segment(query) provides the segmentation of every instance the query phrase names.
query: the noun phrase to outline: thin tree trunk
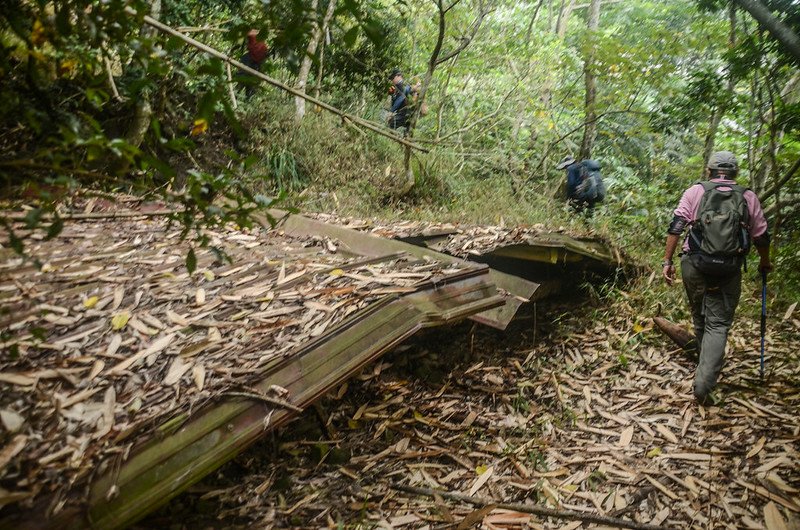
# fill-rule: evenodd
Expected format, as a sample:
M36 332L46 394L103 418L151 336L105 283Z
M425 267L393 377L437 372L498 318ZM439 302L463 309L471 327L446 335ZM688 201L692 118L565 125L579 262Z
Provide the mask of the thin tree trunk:
M776 100L780 99L785 105L797 103L800 99L800 73L795 73L777 95L775 93L771 79L765 77L764 82L770 101L770 109L766 116L762 117L763 122L768 124L769 139L762 148L761 164L756 173L755 179L751 179L751 185L756 192L760 193L764 191L777 165L775 161L782 145L785 134L785 124L776 124Z
M737 4L753 16L770 34L775 39L782 45L785 51L793 57L796 61L800 62L800 37L786 24L774 16L766 6L761 2L757 0L732 0Z
M295 87L298 91L305 92L306 87L314 57L323 35L327 31L327 27L335 11L337 0L329 0L326 12L321 25L318 19L317 9L318 7L318 0L312 0L311 10L314 15L314 19L310 39L298 73L297 81ZM296 114L295 116L297 121L301 121L305 114L305 99L299 97L295 97Z
M751 82L750 102L748 112L748 127L747 150L747 155L748 165L751 175L755 166L754 149L754 142L756 134L755 127L755 118L756 102L758 93L759 75L758 71L756 71Z
M228 82L228 90L231 101L232 108L235 110L238 109L238 102L235 94L234 83L230 63L226 63L226 74Z
M422 82L418 97L418 105L422 104L429 85L432 79L442 47L444 39L446 27L446 11L443 4L443 0L437 0L436 4L438 11L438 30L437 39L430 57L427 69ZM406 148L404 154L404 173L406 181L400 194L407 194L414 186L415 180L411 166L411 149ZM415 108L408 126L407 137L412 138L418 116Z
M727 110L727 102L723 102L714 108L709 125L709 129L707 133L704 146L703 159L704 163L701 173L701 178L703 178L705 171L705 167L710 157L714 150L716 136L720 122ZM729 42L729 49L733 49L736 44L736 10L735 6L732 2L729 6L729 19L730 23ZM735 86L735 81L733 77L733 73L729 66L728 76L728 80L726 88L726 94L732 97Z
M321 46L319 54L319 65L314 88L314 97L318 99L320 96L324 70L324 55L326 47L329 43L329 36L328 27L323 27L323 37L321 42Z
M437 110L437 117L435 139L438 141L441 131L444 111L448 97L447 92L452 75L453 70L458 58L457 56L450 64L446 78L440 94L439 95L439 104Z
M431 83L435 69L440 64L446 61L457 57L471 42L480 28L483 20L490 10L481 2L478 15L466 36L462 36L460 43L452 50L442 55L442 50L446 29L446 13L457 4L459 0L452 0L451 4L446 9L442 0L436 0L438 12L438 33L435 45L428 63L428 67L423 79L407 129L407 137L412 138L419 116L419 110L424 103L427 91ZM415 181L410 163L411 159L411 149L406 149L404 155L404 170L406 181L402 194L406 194L413 188Z
M559 39L563 39L566 33L569 19L574 9L576 0L562 0L561 7L556 26L556 32Z
M532 34L533 27L544 1L545 0L539 0L529 21L526 32L525 43L526 49L529 47Z
M579 154L580 159L586 159L591 158L591 153L595 139L597 126L596 93L595 56L594 46L592 46L587 53L584 66L585 88L585 124L583 137ZM601 0L591 0L589 11L588 24L588 36L590 39L595 37L599 28L600 10Z
M151 92L146 87L139 96L136 102L133 121L126 135L126 141L130 144L138 148L142 143L149 128L152 116ZM153 0L150 11L150 15L154 18L158 19L160 15L162 5L160 0ZM142 37L152 37L155 31L151 28L144 26L141 31Z
M561 0L555 24L554 30L559 39L563 40L566 32L567 22L575 4L575 0ZM554 82L554 77L558 72L554 70L547 73L542 85L540 99L542 106L545 110L549 109L551 102ZM553 10L553 2L551 0L549 7L550 9L548 27L551 27L552 19L554 15Z

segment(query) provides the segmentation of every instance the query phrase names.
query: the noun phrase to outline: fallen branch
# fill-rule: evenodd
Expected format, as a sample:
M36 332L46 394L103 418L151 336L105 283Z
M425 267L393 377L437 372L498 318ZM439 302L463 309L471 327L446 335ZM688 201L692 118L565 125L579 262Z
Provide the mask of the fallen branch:
M296 412L303 412L304 409L281 399L265 395L260 393L250 392L228 391L223 394L224 396L239 397L256 401L260 401L271 405L283 408Z
M76 214L60 214L58 218L64 220L89 220L127 218L148 217L167 216L165 215L180 214L182 210L163 209L144 212L128 211L106 212L74 213ZM14 222L21 222L26 221L26 214L10 214L4 219ZM54 215L43 215L41 220L52 220Z
M490 499L470 496L464 494L395 484L391 484L391 488L399 491L432 497L437 495L443 498L465 502L478 506L495 505L497 508L561 519L576 520L621 528L627 528L637 530L663 530L667 527L642 523L611 517L566 510L558 510L532 505L517 503L498 503Z

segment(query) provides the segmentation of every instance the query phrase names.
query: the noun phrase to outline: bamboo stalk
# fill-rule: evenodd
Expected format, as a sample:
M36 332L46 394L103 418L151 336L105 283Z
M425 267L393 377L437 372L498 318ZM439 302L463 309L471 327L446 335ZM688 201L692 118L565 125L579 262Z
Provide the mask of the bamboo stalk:
M127 218L150 217L164 216L181 213L181 210L167 209L162 209L145 212L127 211L105 212L76 213L74 214L62 214L57 217L63 220L93 220L112 219ZM4 219L14 222L22 222L26 220L26 214L10 214ZM42 220L51 220L55 217L51 215L43 215Z
M278 80L251 68L223 53L178 31L148 15L144 15L143 19L146 24L162 32L173 36L198 49L212 56L222 60L259 79L273 86L312 103L330 112L383 136L412 149L427 153L430 150L389 132L362 118L347 113L325 102L287 85Z
M229 95L231 99L232 106L234 110L238 109L238 103L235 95L234 84L231 70L230 63L226 63L226 70L228 81L228 85Z
M669 527L636 522L613 517L590 514L567 510L558 510L532 505L517 503L499 503L491 499L471 496L453 492L393 484L391 488L403 492L432 497L437 495L443 498L465 502L478 506L487 506L492 505L498 508L512 510L519 512L562 519L574 520L636 530L664 530Z

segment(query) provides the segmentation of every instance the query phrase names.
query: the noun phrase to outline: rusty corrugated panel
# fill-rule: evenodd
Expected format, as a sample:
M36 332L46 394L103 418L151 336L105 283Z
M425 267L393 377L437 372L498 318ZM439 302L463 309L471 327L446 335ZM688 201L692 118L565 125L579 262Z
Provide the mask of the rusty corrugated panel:
M285 212L275 210L270 213L275 217L281 219L281 226L288 235L317 236L324 235L337 240L343 245L343 249L357 255L370 256L377 256L393 252L404 252L422 258L434 259L443 262L465 262L463 259L397 240L383 238L366 233L296 215L287 216ZM539 286L539 284L513 275L490 269L491 280L496 286L509 294L504 305L470 317L474 320L502 330L506 328L521 304L531 299Z
M503 256L554 264L583 262L605 268L615 268L622 265L622 260L618 253L610 246L600 241L574 238L564 234L553 233L549 234L543 234L528 238L525 243L500 247L485 255Z
M71 511L54 520L23 521L16 524L31 528L123 528L158 508L237 454L268 431L283 425L316 399L340 384L368 363L422 328L444 324L503 304L504 300L490 281L488 267L479 266L418 285L415 292L401 296L389 296L347 319L330 332L306 344L300 351L274 362L265 369L257 385L257 391L266 396L273 384L288 389L288 406L284 407L257 398L222 395L217 403L208 406L192 416L179 418L162 427L160 436L135 449L126 461L108 462L107 470L91 484L85 512ZM12 522L4 520L3 527Z

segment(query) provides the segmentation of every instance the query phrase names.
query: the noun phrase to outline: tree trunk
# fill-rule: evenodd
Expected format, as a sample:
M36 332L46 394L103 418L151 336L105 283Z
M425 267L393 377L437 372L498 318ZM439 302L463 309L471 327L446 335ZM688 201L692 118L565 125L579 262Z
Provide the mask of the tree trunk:
M562 0L560 9L556 25L556 32L559 39L563 39L566 33L569 19L575 6L576 0Z
M705 168L710 157L714 150L716 134L720 123L727 110L727 102L723 102L715 107L712 114L704 145L703 159L704 163L701 172L700 178L703 179L705 174ZM729 49L733 49L736 44L736 12L735 5L731 3L729 6L729 19L730 23L729 42ZM728 95L732 97L735 86L735 82L731 69L729 68L729 76L726 89Z
M407 133L408 138L413 137L419 115L418 111L424 103L427 91L431 83L435 69L440 64L456 57L470 44L480 28L483 20L490 10L482 2L479 6L479 14L471 26L468 34L462 37L460 43L452 50L442 55L442 50L446 29L446 16L448 11L457 4L457 0L452 3L446 9L442 0L436 0L438 12L438 32L437 39L429 60L428 67L423 79L408 126ZM410 165L411 157L411 149L406 149L404 156L404 170L406 181L402 194L408 193L413 187L415 183L413 172Z
M578 159L586 159L591 158L591 154L596 134L597 123L596 100L595 48L592 45L587 53L584 66L585 86L585 121L584 132ZM601 0L591 0L589 11L588 24L588 38L594 38L597 34L599 26Z
M457 56L450 64L444 84L439 95L439 103L437 109L437 119L436 123L435 140L439 140L442 127L444 112L448 97L447 93L452 74L457 58Z
M539 0L529 21L526 32L525 43L526 49L529 48L533 27L542 6L545 0Z
M139 95L135 106L133 122L128 130L125 138L128 143L138 148L143 142L151 121L152 113L151 93L149 89L145 87ZM161 0L153 0L150 11L150 16L157 19L160 17L161 9ZM152 38L156 32L151 27L144 26L141 31L142 38Z
M774 173L777 165L775 161L782 146L785 133L785 124L776 123L777 116L775 111L776 99L780 98L784 105L797 104L800 100L800 73L795 73L779 93L775 95L771 79L764 79L764 85L771 100L770 111L760 119L767 125L769 139L761 148L759 153L761 162L757 172L751 172L756 175L751 180L751 186L756 193L760 194L766 190L771 177Z
M318 0L312 0L311 11L313 12L314 18L310 39L298 73L297 81L295 87L298 90L304 92L306 87L314 57L321 40L335 11L337 0L329 0L326 12L321 25L318 19L317 11L318 5ZM305 99L299 97L295 97L296 114L295 116L297 121L301 121L305 114Z
M779 19L772 15L769 9L761 2L757 0L732 0L745 10L767 30L773 38L777 40L783 47L785 51L795 59L795 61L800 62L800 37L786 24Z
M324 70L324 55L326 47L330 42L329 32L327 27L323 27L320 52L319 53L319 65L314 88L314 97L318 99L320 96Z

